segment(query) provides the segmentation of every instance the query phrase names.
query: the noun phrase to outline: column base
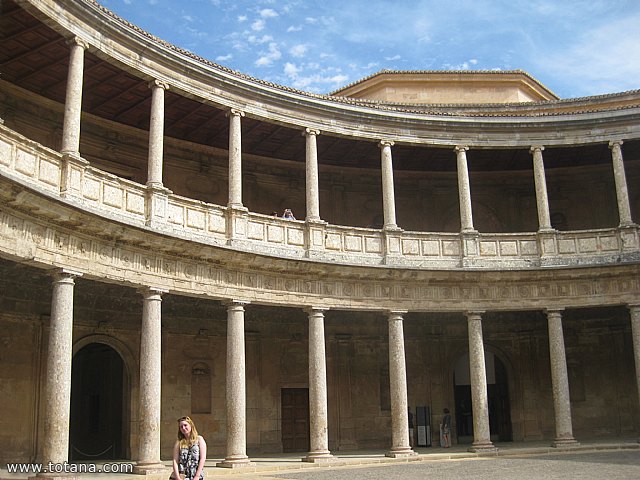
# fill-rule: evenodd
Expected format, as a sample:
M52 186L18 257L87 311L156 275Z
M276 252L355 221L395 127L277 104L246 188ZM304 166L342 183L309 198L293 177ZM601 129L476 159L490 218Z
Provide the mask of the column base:
M552 444L551 447L558 448L571 448L575 447L580 446L580 443L572 437L568 437L570 438L556 438Z
M255 464L250 462L249 458L245 455L246 456L234 456L225 458L222 462L216 463L216 467L225 468L232 468L230 469L249 467L255 466Z
M165 480L170 473L171 473L171 469L165 466L161 463L153 463L149 464L138 464L133 467L132 473L135 475L144 475L146 479L153 480Z
M316 463L324 463L333 461L336 458L327 450L325 451L321 451L309 452L306 457L303 457L302 460L303 462Z
M468 451L474 453L493 453L498 451L498 448L489 440L485 441L481 441L472 443L472 444Z
M396 448L389 451L389 452L385 453L385 457L394 458L410 457L411 456L417 455L417 453L410 448L412 447L399 447L401 448Z

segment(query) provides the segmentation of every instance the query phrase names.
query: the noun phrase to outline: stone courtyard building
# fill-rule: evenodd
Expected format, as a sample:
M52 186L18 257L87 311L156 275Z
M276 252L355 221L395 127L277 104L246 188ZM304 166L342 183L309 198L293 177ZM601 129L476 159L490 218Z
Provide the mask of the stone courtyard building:
M0 365L2 462L132 459L140 472L152 471L171 455L179 416L191 415L221 466L243 466L258 453L297 452L308 461L328 461L336 451L379 448L392 456L413 455L412 445L437 445L443 408L453 414L453 442L475 451L492 450L497 442L543 440L557 446L573 445L585 438L637 438L640 432L640 91L562 100L525 72L381 72L329 95L311 94L259 80L212 63L154 37L114 15L93 0L60 3L52 0L4 0L1 5L0 150ZM415 439L408 439L408 410L415 416ZM291 208L297 220L280 218L285 208Z

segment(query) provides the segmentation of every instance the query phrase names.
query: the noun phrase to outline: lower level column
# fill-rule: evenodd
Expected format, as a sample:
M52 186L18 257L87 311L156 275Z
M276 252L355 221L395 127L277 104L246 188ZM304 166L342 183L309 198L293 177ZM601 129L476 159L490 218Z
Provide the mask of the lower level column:
M153 288L145 288L139 291L143 297L143 303L140 356L140 406L139 451L137 463L133 473L149 475L159 473L166 470L160 458L161 442L160 430L161 420L161 307L162 294L167 291Z
M324 323L324 309L312 308L309 312L309 396L310 418L310 450L303 460L309 462L320 462L329 461L334 458L328 448L328 418L327 395L326 366Z
M51 308L50 326L45 383L45 404L44 441L42 457L42 464L54 463L60 465L68 461L70 416L72 349L74 278L81 274L60 270L54 274Z
M227 347L226 370L226 405L227 427L227 451L225 459L217 464L218 467L234 468L252 465L246 454L246 380L245 357L244 306L250 302L233 301L228 304L227 315Z
M406 368L403 327L403 315L407 311L391 311L388 318L389 336L389 365L392 435L392 443L390 451L385 455L389 457L401 457L415 455L409 443Z
M481 312L474 311L466 313L468 324L469 358L470 364L470 381L471 385L474 439L469 451L475 452L490 451L496 450L490 439L488 400L486 372L482 327Z
M574 446L579 445L573 436L567 367L561 315L561 310L547 310L546 313L548 321L549 341L552 384L553 391L554 411L556 434L554 442L552 446L557 447Z
M635 362L636 382L638 390L638 397L640 401L640 304L628 306L630 312L632 333L632 339ZM640 442L640 437L638 441Z

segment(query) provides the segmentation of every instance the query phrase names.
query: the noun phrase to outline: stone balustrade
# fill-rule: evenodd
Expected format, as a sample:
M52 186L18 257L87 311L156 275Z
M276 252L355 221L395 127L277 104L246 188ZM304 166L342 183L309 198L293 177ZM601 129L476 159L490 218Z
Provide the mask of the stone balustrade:
M50 150L0 124L0 174L29 189L114 221L171 235L177 238L209 245L230 246L234 249L293 259L308 258L315 261L352 265L384 265L397 268L454 269L462 268L527 269L549 266L596 265L640 260L640 234L636 225L618 228L563 232L554 231L541 233L444 233L397 231L390 234L383 230L290 220L251 212L232 216L229 208L178 196L165 189L157 193L148 187L93 168L85 160ZM236 231L241 233L232 240L229 229L230 219L236 222ZM165 200L152 208L151 198L157 194Z

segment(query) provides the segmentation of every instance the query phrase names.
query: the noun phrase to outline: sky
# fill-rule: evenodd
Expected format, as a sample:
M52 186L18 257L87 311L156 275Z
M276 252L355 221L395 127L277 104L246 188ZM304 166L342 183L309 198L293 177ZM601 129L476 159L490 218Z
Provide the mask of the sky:
M329 93L382 70L524 70L561 98L572 98L640 89L640 0L251 0L97 0L103 5L121 17L160 38L208 60L259 79L313 93Z

